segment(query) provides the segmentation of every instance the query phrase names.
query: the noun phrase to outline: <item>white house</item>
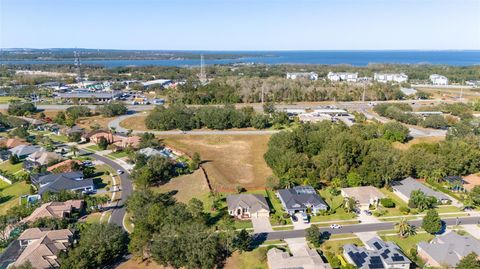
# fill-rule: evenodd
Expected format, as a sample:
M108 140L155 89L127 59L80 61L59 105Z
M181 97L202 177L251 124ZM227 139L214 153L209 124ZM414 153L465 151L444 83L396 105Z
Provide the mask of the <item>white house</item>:
M437 74L434 74L430 75L430 81L435 85L448 85L448 78L444 76Z
M406 74L402 73L375 73L374 76L374 80L380 82L384 83L389 82L395 82L400 83L405 82L408 80L408 76Z
M318 80L318 74L314 72L290 72L286 74L286 78L294 80L298 78L305 78L311 80Z
M356 82L358 78L358 73L344 72L329 72L327 75L327 79L328 79L331 81L339 81Z

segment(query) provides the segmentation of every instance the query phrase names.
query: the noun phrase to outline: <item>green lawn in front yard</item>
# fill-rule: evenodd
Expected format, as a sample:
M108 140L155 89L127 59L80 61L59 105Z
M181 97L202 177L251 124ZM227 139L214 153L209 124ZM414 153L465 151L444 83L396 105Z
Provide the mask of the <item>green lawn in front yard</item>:
M0 104L6 104L10 102L11 101L20 101L24 100L24 99L12 96L0 96Z
M20 162L16 164L11 164L8 160L0 164L0 170L3 170L13 174L23 169L23 162Z
M101 151L103 150L99 148L98 145L92 144L94 145L91 145L85 148L88 150L93 151Z
M333 196L330 192L325 189L319 191L320 195L329 206L332 210L336 210L334 214L322 216L321 215L317 216L311 216L310 222L319 222L337 220L349 220L354 218L357 216L353 213L349 213L345 212L343 205L344 199L342 195Z
M113 152L107 155L107 156L112 158L115 159L122 158L127 156L127 153L124 151L120 151L116 152Z
M386 214L381 217L390 216L397 216L406 215L400 212L400 207L408 207L407 203L402 200L402 199L392 192L384 188L379 188L379 189L387 198L391 198L394 202L395 204L395 208L385 208L386 210ZM380 208L382 208L383 209L384 208L380 206Z
M69 142L68 141L68 137L64 135L60 135L52 134L48 136L50 137L48 138L50 138L54 141L65 143Z
M100 223L100 220L102 213L98 212L94 213L92 213L88 215L86 219L86 223L90 223L88 224L95 223Z
M0 193L2 194L2 198L0 204L0 215L5 214L9 208L19 204L18 198L23 195L29 194L30 189L30 185L24 182L17 182L11 185L0 180Z
M439 213L448 213L461 212L465 212L456 207L451 205L447 205L445 206L438 206L438 208L436 209L438 212Z
M95 178L95 184L97 189L103 189L107 187L112 188L113 181L111 176L116 174L116 173L110 166L103 164L104 165L99 165L95 166L96 177ZM121 183L118 180L117 184ZM107 170L109 173L109 175L107 175Z

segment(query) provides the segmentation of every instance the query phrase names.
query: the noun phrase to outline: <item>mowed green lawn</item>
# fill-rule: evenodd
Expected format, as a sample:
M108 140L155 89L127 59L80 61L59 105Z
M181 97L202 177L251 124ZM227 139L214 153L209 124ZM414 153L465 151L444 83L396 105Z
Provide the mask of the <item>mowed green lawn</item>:
M3 170L13 174L21 170L22 168L23 163L22 162L12 165L8 160L0 164L0 170Z
M402 238L397 235L381 236L380 236L383 240L388 241L392 241L396 243L403 251L405 255L410 255L410 251L412 248L416 248L416 246L419 242L423 241L427 241L427 242L434 238L434 235L432 235L428 233L417 233L416 235L407 237L408 238Z
M5 214L9 208L19 204L19 197L23 195L29 194L30 185L24 182L18 182L11 185L5 182L0 180L0 192L2 196L0 207L0 215Z
M9 96L0 96L0 104L5 104L10 102L11 101L20 101L24 99L22 99L17 97Z

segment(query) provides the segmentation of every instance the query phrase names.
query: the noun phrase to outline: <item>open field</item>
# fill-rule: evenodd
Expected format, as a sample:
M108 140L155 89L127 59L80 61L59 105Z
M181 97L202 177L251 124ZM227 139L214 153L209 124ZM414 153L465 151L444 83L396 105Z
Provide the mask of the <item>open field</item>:
M445 140L445 137L435 137L431 136L433 137L418 137L411 140L406 143L394 142L393 145L396 148L402 150L406 150L410 148L412 146L416 144L425 143L437 143Z
M108 124L112 119L113 121L114 117L104 117L100 115L95 116L79 118L77 121L77 125L83 128L90 130L92 126L97 125L101 128L106 129L108 129Z
M468 183L464 184L464 186L465 188L470 191L474 187L477 185L480 185L480 174L473 174L469 175L462 178Z
M156 191L161 192L177 191L175 198L180 202L186 203L192 198L196 198L202 200L206 204L208 199L209 191L207 183L202 171L200 169L191 174L185 175L172 179L167 183L158 187L151 188Z
M241 186L247 189L263 189L267 178L272 175L272 172L263 159L263 155L267 149L267 145L270 135L247 136L237 135L233 136L225 135L175 135L164 138L164 143L184 152L190 156L192 156L194 152L198 152L204 162L202 165L206 171L213 188L218 191L235 191L237 186Z
M148 114L144 113L146 114L142 114L130 117L124 120L119 123L121 127L128 129L145 131L149 131L148 130L145 124L145 118L146 118Z

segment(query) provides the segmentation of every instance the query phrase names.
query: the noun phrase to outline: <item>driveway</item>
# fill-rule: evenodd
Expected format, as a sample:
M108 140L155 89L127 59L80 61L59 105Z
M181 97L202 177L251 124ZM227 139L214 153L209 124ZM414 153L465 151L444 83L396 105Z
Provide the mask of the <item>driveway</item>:
M270 221L268 217L258 217L256 218L251 218L252 224L253 224L253 228L255 233L270 232L274 231L273 230L272 225L271 227Z
M296 213L295 215L297 219L297 221L295 222L292 221L294 228L294 230L303 230L308 228L312 225L309 223L304 223L302 217L301 213Z
M362 223L376 223L380 222L373 214L369 215L367 215L362 209L360 213L360 214L356 215L358 216L358 220Z
M362 232L354 234L361 240L364 245L366 245L366 242L372 239L373 238L378 237L377 233L375 232Z
M289 239L285 239L285 241L287 244L290 251L293 256L309 256L307 252L306 254L306 247L308 246L305 238L293 238Z
M474 237L478 239L480 239L480 227L477 226L477 224L470 224L468 225L462 225L462 226L466 232L467 232Z

